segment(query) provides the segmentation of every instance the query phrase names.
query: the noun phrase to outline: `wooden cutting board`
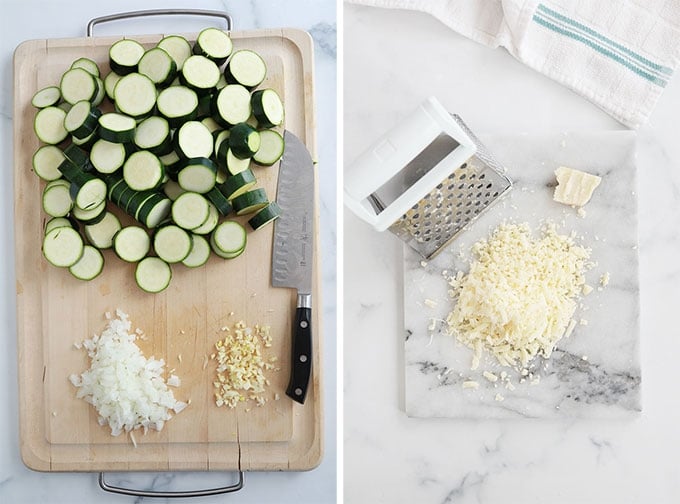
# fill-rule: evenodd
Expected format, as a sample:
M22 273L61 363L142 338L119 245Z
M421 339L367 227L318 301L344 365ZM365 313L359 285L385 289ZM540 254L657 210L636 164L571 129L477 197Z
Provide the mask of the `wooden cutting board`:
M290 338L296 291L270 287L273 225L248 234L248 249L238 258L226 261L214 256L204 267L193 269L174 264L171 286L157 295L142 292L134 282L134 266L117 259L112 251L105 251L105 271L91 283L74 279L67 270L51 267L40 254L45 216L40 205L43 182L32 172L31 157L40 144L33 131L34 110L29 103L34 93L42 87L58 84L59 78L76 58L85 56L98 62L104 76L108 71L108 47L120 37L31 40L20 44L14 56L15 235L21 454L27 466L40 471L161 470L304 470L319 464L322 452L321 335L319 261L315 260L314 291L314 337L313 378L305 405L296 404L284 394L290 371ZM135 433L136 449L127 435L112 437L106 427L98 426L96 410L79 398L67 377L90 367L86 352L73 344L102 331L106 323L105 314L119 308L130 316L133 326L142 329L147 339L137 341L145 355L162 359L183 380L174 397L192 404L169 422L161 432ZM233 32L234 49L249 48L260 53L268 65L268 77L262 86L276 89L284 101L286 112L285 128L299 136L315 158L312 41L308 34L297 29ZM251 324L271 325L273 347L264 350L266 357L277 357L281 370L269 372L268 402L262 408L246 402L233 409L215 407L213 396L214 361L203 364L223 335L222 328L241 320ZM277 165L270 168L254 168L260 185L272 198L276 197ZM130 36L147 47L153 47L163 35ZM123 226L135 221L121 214ZM184 34L191 41L197 34ZM317 232L314 249L319 250Z

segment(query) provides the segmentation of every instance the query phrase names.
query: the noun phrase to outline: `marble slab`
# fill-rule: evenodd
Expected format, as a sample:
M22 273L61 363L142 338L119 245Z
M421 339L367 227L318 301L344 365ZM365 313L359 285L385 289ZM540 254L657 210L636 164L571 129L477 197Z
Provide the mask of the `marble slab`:
M404 246L405 407L408 416L464 418L575 417L608 418L630 417L641 411L639 337L639 297L635 134L630 132L599 132L537 136L520 135L481 137L483 141L506 167L515 185L509 194L482 216L439 255L428 263L408 247ZM476 371L471 370L472 351L446 333L443 321L453 306L443 272L465 271L471 245L502 222L527 222L536 230L546 219L556 223L561 233L575 231L582 244L592 249L591 259L597 263L586 275L586 282L597 288L583 299L574 319L588 321L577 325L569 338L562 338L550 359L535 360L539 381L524 379L514 370L502 367L487 355ZM586 207L586 217L580 217L574 209L552 201L555 168L562 165L601 175L603 181ZM504 370L509 374L514 390L500 381L493 383L481 376L484 369L499 374ZM480 386L476 389L461 387L465 380L476 380ZM598 289L600 276L610 273L610 283Z

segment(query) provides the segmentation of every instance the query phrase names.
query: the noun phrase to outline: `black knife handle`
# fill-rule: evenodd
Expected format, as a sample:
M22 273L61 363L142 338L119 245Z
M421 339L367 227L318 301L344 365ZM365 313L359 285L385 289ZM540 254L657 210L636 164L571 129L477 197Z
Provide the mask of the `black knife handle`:
M308 387L311 374L312 360L312 351L311 308L305 307L297 307L293 326L292 349L292 359L290 380L286 392L287 395L300 404L304 403Z

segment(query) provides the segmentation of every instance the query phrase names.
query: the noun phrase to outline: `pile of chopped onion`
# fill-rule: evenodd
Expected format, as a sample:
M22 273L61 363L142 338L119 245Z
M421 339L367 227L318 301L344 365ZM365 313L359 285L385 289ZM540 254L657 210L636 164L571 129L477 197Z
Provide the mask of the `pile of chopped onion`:
M113 436L143 427L145 434L149 428L161 431L164 423L172 417L171 412L180 413L188 404L176 400L162 376L165 361L153 358L146 359L135 342L136 334L131 331L131 324L126 314L117 309L115 318L110 320L101 335L94 335L92 339L85 340L82 345L87 351L91 361L90 368L78 376L74 374L69 377L72 384L78 388L77 397L93 405L99 415L99 425L109 425Z

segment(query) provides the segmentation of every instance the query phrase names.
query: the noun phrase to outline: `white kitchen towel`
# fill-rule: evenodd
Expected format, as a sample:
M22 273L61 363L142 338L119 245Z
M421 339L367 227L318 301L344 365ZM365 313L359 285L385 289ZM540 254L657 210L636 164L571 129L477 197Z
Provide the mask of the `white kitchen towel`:
M351 3L380 7L418 10L429 13L462 35L493 48L503 47L525 64L581 94L628 127L637 128L647 121L665 87L669 82L680 59L680 0L346 0Z

